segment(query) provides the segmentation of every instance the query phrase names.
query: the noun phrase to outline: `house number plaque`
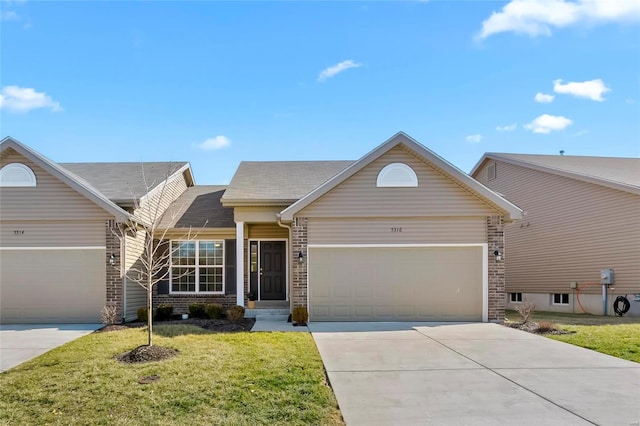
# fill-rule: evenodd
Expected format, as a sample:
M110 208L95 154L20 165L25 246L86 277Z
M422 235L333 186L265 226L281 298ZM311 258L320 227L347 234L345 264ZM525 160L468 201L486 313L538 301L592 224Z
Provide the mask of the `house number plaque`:
M391 232L394 233L398 233L402 232L403 227L391 227Z
M25 231L23 230L15 230L13 231L14 235L24 235Z

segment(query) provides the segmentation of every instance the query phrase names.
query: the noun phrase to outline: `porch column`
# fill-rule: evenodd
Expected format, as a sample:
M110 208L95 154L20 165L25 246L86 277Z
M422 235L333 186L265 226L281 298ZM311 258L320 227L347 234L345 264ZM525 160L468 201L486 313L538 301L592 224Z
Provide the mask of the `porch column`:
M244 306L244 222L237 222L236 225L236 279L237 305Z

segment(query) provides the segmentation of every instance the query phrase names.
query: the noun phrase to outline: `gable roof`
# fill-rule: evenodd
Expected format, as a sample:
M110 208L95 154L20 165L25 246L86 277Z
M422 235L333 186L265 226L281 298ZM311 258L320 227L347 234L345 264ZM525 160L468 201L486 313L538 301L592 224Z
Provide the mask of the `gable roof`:
M379 146L306 195L281 212L281 220L291 221L296 213L303 209L352 176L378 158L398 145L403 145L421 156L460 183L494 204L507 213L506 220L522 219L522 210L499 195L483 185L424 146L419 143L403 132L399 132Z
M640 194L640 158L603 157L585 156L552 155L516 154L504 153L486 153L474 167L470 174L474 177L487 159L491 159L571 178L633 193Z
M235 228L234 215L233 208L222 206L220 199L224 193L227 187L222 185L199 185L201 186L190 187L174 201L169 209L167 209L160 222L159 229L182 228Z
M188 162L109 162L105 163L58 163L74 175L81 177L114 203L125 205L132 205L134 200L138 201L163 183L167 179L179 173L187 173L187 182L193 186L193 178Z
M16 140L10 137L5 137L0 143L0 153L11 148L49 173L114 216L117 221L125 221L130 219L130 215L95 188L88 182L82 178L70 172L41 154Z
M222 198L223 205L228 206L255 205L288 205L301 198L353 163L353 161L272 161L262 162L242 161L239 166Z

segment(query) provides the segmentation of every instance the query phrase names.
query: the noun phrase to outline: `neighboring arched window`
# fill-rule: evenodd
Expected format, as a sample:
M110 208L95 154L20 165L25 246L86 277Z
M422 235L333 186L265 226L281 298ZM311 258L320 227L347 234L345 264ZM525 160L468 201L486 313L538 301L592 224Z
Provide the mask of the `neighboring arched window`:
M36 177L32 170L26 165L18 163L9 163L0 169L0 187L36 187Z
M411 167L403 163L391 163L383 168L379 173L377 179L377 187L418 187L418 182L417 175Z

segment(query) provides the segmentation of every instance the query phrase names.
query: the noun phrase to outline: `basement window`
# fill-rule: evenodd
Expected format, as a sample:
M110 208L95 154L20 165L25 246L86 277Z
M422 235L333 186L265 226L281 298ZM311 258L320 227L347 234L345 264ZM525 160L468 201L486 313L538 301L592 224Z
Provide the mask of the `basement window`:
M20 163L11 163L4 166L0 171L0 187L36 187L36 177L30 167Z
M520 303L523 301L521 292L517 293L509 293L510 295L510 302L513 303Z
M569 294L567 293L556 293L554 294L553 295L553 304L556 305L569 305Z

